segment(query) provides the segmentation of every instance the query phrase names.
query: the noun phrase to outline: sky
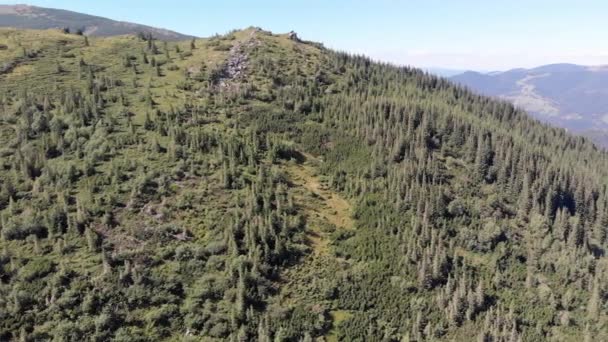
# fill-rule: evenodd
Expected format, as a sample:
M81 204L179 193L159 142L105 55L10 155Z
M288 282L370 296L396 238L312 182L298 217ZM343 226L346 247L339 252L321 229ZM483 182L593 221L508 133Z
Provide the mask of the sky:
M415 0L257 0L174 0L170 1L150 0L29 0L28 4L70 10L165 28L184 33L204 37L238 28L256 26L279 33L295 30L302 39L323 42L327 47L367 55L378 60L424 68L443 68L465 70L491 71L556 63L571 63L591 65L608 64L608 0ZM22 3L26 1L0 1L4 4Z

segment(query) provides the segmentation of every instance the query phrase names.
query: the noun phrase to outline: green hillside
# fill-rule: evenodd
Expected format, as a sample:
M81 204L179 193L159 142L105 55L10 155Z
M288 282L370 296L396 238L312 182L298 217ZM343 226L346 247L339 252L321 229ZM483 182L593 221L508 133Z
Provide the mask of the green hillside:
M544 341L608 340L607 290L608 158L585 139L542 125L507 104L474 94L418 70L375 63L363 57L334 52L290 34L278 35L252 28L210 38L166 43L143 35L95 38L50 31L0 29L0 341Z

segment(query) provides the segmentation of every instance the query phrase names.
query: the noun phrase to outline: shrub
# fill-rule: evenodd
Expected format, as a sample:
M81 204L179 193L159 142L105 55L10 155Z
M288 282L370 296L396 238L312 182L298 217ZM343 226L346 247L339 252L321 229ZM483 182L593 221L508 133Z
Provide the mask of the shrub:
M54 271L55 264L50 261L46 259L36 259L31 261L19 270L19 274L22 279L26 281L31 281L45 276Z

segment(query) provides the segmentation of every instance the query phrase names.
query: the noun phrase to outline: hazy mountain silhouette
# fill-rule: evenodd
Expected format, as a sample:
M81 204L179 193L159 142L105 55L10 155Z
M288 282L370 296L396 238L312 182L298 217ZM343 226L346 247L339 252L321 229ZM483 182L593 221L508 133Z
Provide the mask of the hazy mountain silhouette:
M191 38L191 36L164 29L127 22L117 21L101 17L71 11L25 5L0 5L0 26L28 29L68 28L73 32L82 30L85 35L98 36L111 36L129 34L136 34L140 32L150 33L156 38L164 40L179 40Z

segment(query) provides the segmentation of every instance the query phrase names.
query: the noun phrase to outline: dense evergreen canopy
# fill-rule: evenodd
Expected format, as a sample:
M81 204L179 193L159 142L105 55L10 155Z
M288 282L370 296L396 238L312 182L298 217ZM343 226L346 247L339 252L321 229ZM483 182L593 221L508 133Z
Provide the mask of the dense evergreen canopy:
M328 50L317 44L252 28L206 39L166 43L143 34L138 37L91 38L57 31L0 30L0 112L0 340L107 341L205 340L310 341L323 336L327 341L413 341L438 340L518 341L608 339L607 302L608 157L587 140L541 124L507 103L484 97L418 70L376 63L366 58Z

